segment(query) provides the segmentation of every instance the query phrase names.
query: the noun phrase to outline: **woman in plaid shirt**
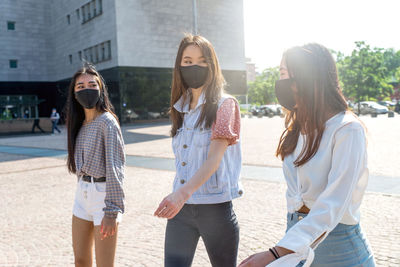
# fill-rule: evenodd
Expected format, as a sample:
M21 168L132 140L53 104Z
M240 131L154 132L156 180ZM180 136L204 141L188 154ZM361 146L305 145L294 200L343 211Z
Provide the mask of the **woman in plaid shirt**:
M72 239L76 266L92 266L92 248L94 242L95 246L96 261L98 266L113 266L115 255L118 223L124 210L124 196L123 185L125 158L124 144L117 116L113 113L113 107L109 100L106 86L103 79L93 66L87 65L76 72L70 83L67 107L68 151L68 170L77 175L78 182L73 210L72 227Z

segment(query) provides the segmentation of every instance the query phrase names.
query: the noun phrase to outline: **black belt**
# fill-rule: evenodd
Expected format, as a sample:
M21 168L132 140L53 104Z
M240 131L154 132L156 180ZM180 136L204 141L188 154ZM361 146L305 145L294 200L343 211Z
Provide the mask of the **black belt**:
M83 175L81 179L86 182L92 183L91 182L93 177L93 182L106 182L106 177L104 177L96 178L91 176L85 175Z

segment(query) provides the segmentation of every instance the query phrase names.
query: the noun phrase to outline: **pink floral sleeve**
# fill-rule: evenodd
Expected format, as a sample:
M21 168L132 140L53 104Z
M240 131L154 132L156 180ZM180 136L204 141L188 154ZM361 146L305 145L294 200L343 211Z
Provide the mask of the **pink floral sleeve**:
M216 120L212 127L212 133L211 140L218 139L227 139L229 144L227 145L232 145L237 143L239 139L240 135L240 110L237 102L233 98L228 98L222 103L217 112Z

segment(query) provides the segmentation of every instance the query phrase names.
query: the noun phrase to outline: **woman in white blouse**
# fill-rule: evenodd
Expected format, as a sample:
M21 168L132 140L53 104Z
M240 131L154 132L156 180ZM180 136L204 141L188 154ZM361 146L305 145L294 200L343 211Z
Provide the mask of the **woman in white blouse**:
M360 228L360 206L368 180L367 155L365 129L356 116L349 110L339 85L336 65L328 49L318 44L309 44L287 50L283 56L280 68L280 80L276 82L276 93L279 103L288 110L286 117L286 128L282 135L276 152L283 160L283 170L287 185L286 199L288 212L286 233L276 246L266 251L251 256L242 262L240 267L259 266L322 266L326 267L375 266L373 255Z

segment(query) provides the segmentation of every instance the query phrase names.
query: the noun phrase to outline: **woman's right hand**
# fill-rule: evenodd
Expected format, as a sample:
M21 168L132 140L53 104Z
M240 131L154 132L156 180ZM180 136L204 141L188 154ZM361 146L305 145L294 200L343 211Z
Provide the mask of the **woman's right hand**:
M191 195L183 191L183 187L175 192L172 193L163 199L156 211L154 212L154 216L159 216L157 217L171 219L176 216L182 208L186 201L190 196Z

